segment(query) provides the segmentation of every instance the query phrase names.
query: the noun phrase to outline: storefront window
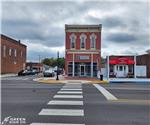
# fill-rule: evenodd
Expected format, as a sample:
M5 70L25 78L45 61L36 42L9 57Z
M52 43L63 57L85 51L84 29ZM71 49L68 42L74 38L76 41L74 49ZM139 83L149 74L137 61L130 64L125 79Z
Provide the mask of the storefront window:
M69 62L68 67L68 76L72 76L72 62Z
M129 72L132 73L133 73L133 65L129 65L128 68L129 68Z

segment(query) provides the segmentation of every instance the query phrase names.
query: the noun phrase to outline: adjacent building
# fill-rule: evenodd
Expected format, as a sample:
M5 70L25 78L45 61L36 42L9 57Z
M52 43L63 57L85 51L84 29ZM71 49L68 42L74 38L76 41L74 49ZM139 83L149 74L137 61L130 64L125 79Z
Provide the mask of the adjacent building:
M18 41L9 37L5 35L1 35L1 42L0 40L1 48L1 74L12 73L18 73L20 70L25 69L26 61L26 45L22 44L19 39L19 41Z
M34 69L40 72L42 72L44 67L45 66L41 63L35 62L27 62L26 65L26 69Z
M70 76L87 77L96 77L97 75L97 71L100 70L101 51L101 33L102 25L100 24L98 25L65 25L65 48L66 46L65 55L65 69L66 75Z
M128 78L126 77L130 78L128 77L132 78L136 78L136 56L132 55L128 56L130 55L114 55L112 56L108 56L107 59L107 74L108 78Z
M150 51L148 52L147 50L148 53L147 54L139 55L137 57L137 65L142 66L146 66L146 74L149 79L150 77Z

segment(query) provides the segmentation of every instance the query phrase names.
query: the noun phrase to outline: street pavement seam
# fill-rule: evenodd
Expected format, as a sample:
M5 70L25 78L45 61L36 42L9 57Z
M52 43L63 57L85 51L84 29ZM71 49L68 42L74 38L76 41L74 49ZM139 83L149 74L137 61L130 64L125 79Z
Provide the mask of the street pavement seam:
M107 100L119 100L117 98L108 91L103 87L97 84L93 84L105 97Z
M83 99L82 85L83 84L65 84L57 93L57 94L53 96L53 100L49 101L47 105L61 105L66 106L70 105L79 106L83 106L83 100L82 101L80 100L79 101L75 100L69 100L71 99ZM76 117L74 116L83 117L84 115L84 110L83 108L77 109L59 109L49 108L45 108L41 110L38 114L39 116L43 115L41 116L71 116ZM32 123L29 125L84 125L86 124L69 123ZM61 99L65 99L66 100L61 100Z

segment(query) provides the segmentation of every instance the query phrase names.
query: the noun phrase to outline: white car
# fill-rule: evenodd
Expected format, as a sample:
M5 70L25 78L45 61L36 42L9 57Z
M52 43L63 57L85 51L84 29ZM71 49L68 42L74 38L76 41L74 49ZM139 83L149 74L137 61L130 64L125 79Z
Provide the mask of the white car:
M44 77L54 77L55 76L55 72L51 69L47 70L46 69L43 73Z

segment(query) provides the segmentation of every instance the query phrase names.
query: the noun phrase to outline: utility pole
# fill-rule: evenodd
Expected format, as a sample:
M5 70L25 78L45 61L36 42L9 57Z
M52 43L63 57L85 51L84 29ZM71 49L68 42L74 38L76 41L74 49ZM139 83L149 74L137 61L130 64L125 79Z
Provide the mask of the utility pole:
M59 58L59 51L57 51L57 75L56 80L59 80L58 74L59 66L58 60Z
M38 55L39 57L39 69L38 69L40 73L40 69L41 57L42 56Z
M41 56L39 55L38 54L39 58L39 65L41 62Z

